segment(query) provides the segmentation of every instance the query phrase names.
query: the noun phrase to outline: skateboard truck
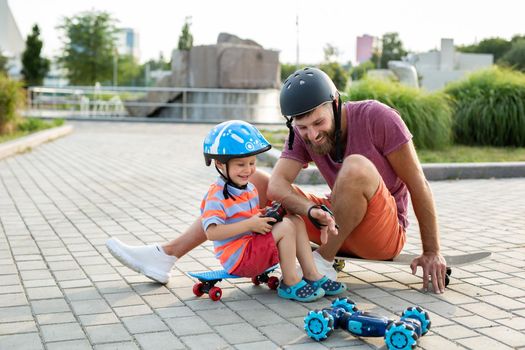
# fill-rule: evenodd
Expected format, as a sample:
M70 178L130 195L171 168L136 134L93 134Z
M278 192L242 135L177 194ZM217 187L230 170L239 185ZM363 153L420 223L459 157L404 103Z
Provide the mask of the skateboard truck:
M304 328L308 336L317 341L321 341L328 338L334 329L344 329L356 336L367 337L384 337L388 350L410 350L416 347L418 339L427 333L431 325L429 314L418 306L414 307L410 307L404 310L400 319L395 321L383 316L378 315L358 310L354 302L346 298L341 298L333 301L330 308L326 308L321 310L310 311L304 319Z

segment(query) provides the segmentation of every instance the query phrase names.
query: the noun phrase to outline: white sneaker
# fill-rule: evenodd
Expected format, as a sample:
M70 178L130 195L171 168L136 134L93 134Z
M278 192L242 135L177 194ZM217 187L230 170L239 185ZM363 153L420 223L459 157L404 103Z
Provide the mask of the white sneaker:
M317 250L312 252L315 264L317 269L320 274L325 276L329 279L333 281L337 281L337 272L334 268L333 265L335 261L334 260L330 261L325 260L318 252ZM300 278L304 276L300 265L297 265L297 272Z
M167 255L159 245L131 246L125 244L116 238L111 238L106 241L106 246L111 254L121 263L134 271L144 274L145 276L162 284L168 283L171 275L171 270L176 262L177 258L172 256Z

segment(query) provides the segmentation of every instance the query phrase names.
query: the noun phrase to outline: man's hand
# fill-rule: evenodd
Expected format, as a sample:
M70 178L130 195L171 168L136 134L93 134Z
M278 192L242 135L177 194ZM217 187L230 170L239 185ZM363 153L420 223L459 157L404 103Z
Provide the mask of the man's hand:
M423 288L428 291L429 277L430 275L432 283L434 292L438 294L440 293L444 293L445 289L446 263L445 259L441 254L437 253L424 253L413 260L411 264L412 274L415 274L418 266L421 266L423 270Z
M315 219L322 225L320 228L321 236L320 234L321 244L325 244L328 239L328 234L337 235L339 230L336 228L336 224L334 218L327 212L320 208L311 208L310 215Z

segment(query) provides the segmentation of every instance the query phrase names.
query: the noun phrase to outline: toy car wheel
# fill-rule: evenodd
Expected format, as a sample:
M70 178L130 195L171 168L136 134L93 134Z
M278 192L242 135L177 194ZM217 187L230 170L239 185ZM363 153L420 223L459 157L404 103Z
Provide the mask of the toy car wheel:
M333 268L338 272L344 271L343 270L345 266L346 265L344 260L340 259L335 259L335 261L333 265Z
M252 283L255 285L260 285L259 276L255 276L251 278Z
M203 285L203 283L196 283L193 287L193 292L195 296L199 297L203 295L204 293L202 289Z
M421 335L425 335L429 330L431 326L431 323L429 313L418 306L414 307L409 307L403 311L401 318L414 318L419 320L421 324Z
M386 345L389 350L412 350L416 348L417 342L418 337L416 331L412 326L407 324L400 321L389 323L384 336Z
M310 311L304 319L304 328L308 336L313 339L317 341L321 341L327 339L329 335L333 332L334 320L331 314L323 310L321 311L315 310L317 311Z
M220 300L222 295L222 290L218 287L212 287L209 292L209 296L211 300L216 301Z
M353 301L347 298L339 298L334 300L331 304L332 308L343 308L346 312L353 313L357 312L359 310L358 309Z
M277 289L279 285L279 279L277 277L273 276L269 277L269 278L267 283L269 288L273 290L277 290Z

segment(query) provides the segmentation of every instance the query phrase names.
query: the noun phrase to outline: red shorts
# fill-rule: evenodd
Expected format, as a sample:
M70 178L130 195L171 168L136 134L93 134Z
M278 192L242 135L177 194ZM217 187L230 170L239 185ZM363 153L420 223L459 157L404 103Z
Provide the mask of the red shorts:
M395 200L381 178L379 186L376 192L369 202L366 214L361 222L350 234L341 247L339 252L367 259L388 260L398 255L402 249L406 241L405 230L398 220L397 213L397 206ZM307 217L303 217L308 233L309 239L313 242L320 244L320 230L315 227ZM323 204L331 208L330 200L304 192L296 186L294 186L297 192L316 204Z
M238 265L231 273L232 274L244 277L253 277L262 273L279 262L279 256L277 247L271 231L266 234L258 234L254 233L252 239L248 243L242 259Z

